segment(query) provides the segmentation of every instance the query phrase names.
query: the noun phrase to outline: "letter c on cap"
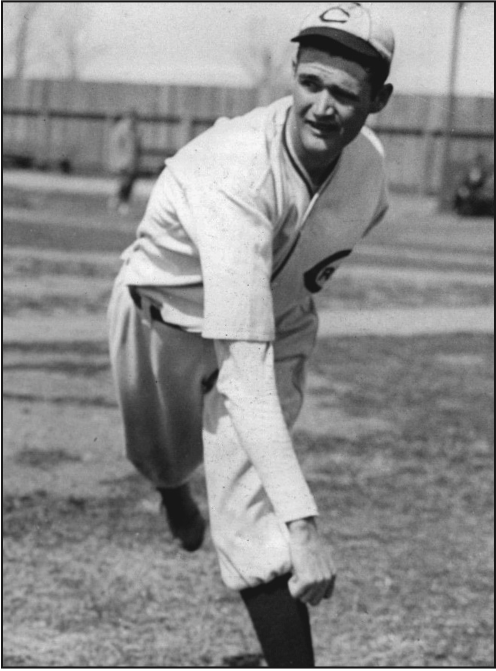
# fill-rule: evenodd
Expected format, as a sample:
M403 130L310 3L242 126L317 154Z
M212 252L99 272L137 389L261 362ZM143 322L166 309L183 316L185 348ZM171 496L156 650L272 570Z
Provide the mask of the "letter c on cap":
M341 7L335 7L327 10L319 17L322 22L329 23L345 23L350 19L350 14L346 10ZM332 14L332 16L328 15Z
M351 17L351 13L353 10L360 9L362 3L358 2L348 2L346 3L342 3L337 6L328 8L320 17L320 20L326 23L346 23Z

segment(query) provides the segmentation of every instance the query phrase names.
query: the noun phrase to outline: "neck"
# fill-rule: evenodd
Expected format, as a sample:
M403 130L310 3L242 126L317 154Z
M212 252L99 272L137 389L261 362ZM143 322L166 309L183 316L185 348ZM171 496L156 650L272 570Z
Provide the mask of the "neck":
M294 109L291 109L290 115L288 121L288 129L293 149L300 162L308 174L314 185L319 188L333 170L341 154L341 150L335 154L323 156L314 156L305 151L301 144L297 129L297 125L294 119Z
M308 173L314 185L318 188L324 183L327 178L333 171L339 159L340 155L338 155L328 164L323 168L322 167L311 169L305 166Z

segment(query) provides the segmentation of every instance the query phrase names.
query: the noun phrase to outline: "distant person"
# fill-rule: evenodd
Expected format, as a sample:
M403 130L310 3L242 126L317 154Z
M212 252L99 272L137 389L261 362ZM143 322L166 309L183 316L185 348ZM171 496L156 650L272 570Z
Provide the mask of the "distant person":
M479 153L468 166L456 191L454 206L456 212L463 216L494 216L494 167L490 165L484 154Z
M293 95L234 119L222 119L168 160L155 186L135 241L123 254L123 266L116 281L109 308L110 355L123 421L128 458L157 488L171 532L188 552L202 545L206 524L187 484L195 470L204 460L212 535L225 585L240 593L250 615L269 666L307 668L315 665L308 609L331 597L336 571L328 541L319 528L317 506L296 457L290 431L302 406L306 365L315 343L318 322L313 300L356 244L384 218L388 205L383 150L376 136L364 126L369 115L383 110L394 88L387 81L394 48L393 31L367 3L341 2L313 12L293 41L300 45L294 62Z
M111 131L109 153L109 165L111 172L118 177L117 192L109 199L109 207L116 210L121 214L127 214L134 184L138 176L140 155L140 139L138 131L136 113L132 111L117 120Z

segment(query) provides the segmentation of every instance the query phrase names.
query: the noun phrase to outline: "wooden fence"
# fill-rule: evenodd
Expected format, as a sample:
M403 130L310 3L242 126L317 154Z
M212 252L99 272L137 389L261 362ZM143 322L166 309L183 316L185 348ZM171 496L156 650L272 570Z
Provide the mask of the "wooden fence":
M446 116L448 103L445 96L407 95L395 94L386 108L378 115L369 117L369 124L379 136L385 147L391 184L397 188L424 193L437 193L441 185L441 178ZM472 97L457 97L454 123L451 135L452 139L451 155L453 171L453 182L457 179L457 171L482 152L493 165L494 161L494 98Z
M154 173L159 170L165 157L172 154L190 139L209 127L220 116L234 116L248 111L257 105L257 91L249 89L189 86L164 86L121 83L32 80L18 81L3 79L3 144L4 160L15 156L41 167L70 166L80 172L101 172L106 169L109 132L115 116L133 108L137 113L144 147L143 172ZM440 96L396 95L382 113L370 119L370 124L380 137L386 150L392 188L429 193L436 193L440 183L443 134L447 102ZM466 162L482 151L492 162L494 155L494 100L485 98L458 98L452 152L454 164Z

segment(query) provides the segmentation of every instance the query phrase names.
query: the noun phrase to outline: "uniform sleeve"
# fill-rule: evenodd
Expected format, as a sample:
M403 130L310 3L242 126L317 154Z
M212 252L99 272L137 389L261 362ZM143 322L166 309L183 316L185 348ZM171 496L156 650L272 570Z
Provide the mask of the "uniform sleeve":
M278 517L285 522L318 515L317 507L300 468L287 427L284 421L276 387L272 344L266 343L226 341L222 340L214 342L220 370L217 387L226 400L226 405L240 443L257 472Z
M380 194L378 204L373 217L370 223L364 232L362 237L366 237L376 226L382 222L389 208L389 198L387 186L385 178L381 186Z
M249 186L241 185L239 189L216 185L210 178L204 186L197 180L194 187L189 187L185 194L187 201L187 211L190 216L187 227L197 246L200 259L204 289L204 324L202 333L205 338L262 341L272 341L275 336L275 330L270 280L272 268L272 248L273 226L262 202L258 202L256 193L250 192Z
M362 236L364 238L379 224L382 222L389 208L390 207L386 204L384 208L380 211L377 214L366 229Z
M387 179L384 164L384 150L382 149L382 145L379 144L381 150L380 152L382 156L380 167L375 170L376 174L380 176L380 181L377 186L377 201L373 216L371 217L370 222L362 236L363 238L371 232L384 218L389 208L389 195ZM379 142L374 135L375 140L374 144Z

